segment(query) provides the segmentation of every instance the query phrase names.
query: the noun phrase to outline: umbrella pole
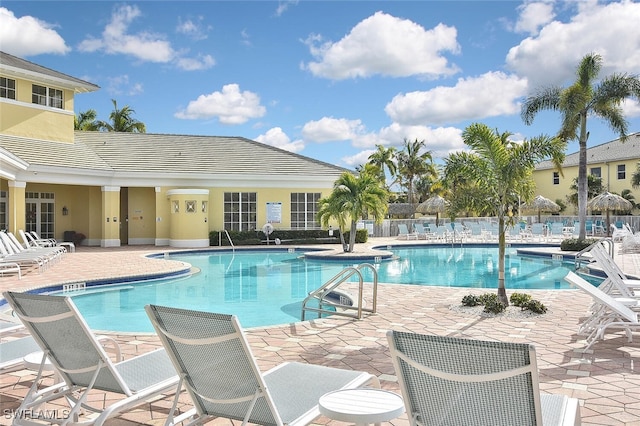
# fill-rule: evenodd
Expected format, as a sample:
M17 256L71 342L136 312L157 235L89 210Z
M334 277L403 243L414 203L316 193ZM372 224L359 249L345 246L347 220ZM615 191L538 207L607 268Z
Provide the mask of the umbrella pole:
M606 211L606 217L607 222L606 224L607 230L607 234L608 238L611 234L611 232L610 225L611 227L610 220L610 213L608 208Z

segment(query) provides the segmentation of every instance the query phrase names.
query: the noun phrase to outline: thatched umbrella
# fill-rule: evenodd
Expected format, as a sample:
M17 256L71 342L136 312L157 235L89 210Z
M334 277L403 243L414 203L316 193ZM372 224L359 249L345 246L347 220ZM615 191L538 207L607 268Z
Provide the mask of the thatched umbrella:
M436 196L431 197L418 205L416 209L417 212L425 214L429 214L436 213L436 225L438 225L438 219L440 213L444 213L449 205L449 202L439 195L434 195Z
M541 195L537 195L531 202L525 204L524 208L533 210L537 210L538 216L538 223L542 222L541 221L541 211L550 212L557 212L561 209L559 205L553 201Z
M388 205L388 214L394 216L411 216L415 213L416 209L414 204L408 203L392 203Z
M633 207L632 203L619 195L606 192L595 197L588 202L588 206L591 210L600 211L606 211L607 236L610 236L610 210L625 211L630 211Z

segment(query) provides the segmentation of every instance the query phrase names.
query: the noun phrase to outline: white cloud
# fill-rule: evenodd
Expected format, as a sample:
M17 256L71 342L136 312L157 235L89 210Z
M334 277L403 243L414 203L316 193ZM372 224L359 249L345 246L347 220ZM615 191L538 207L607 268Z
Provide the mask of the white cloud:
M623 114L624 112L625 117L629 118L636 117L640 117L640 102L634 100L628 99L622 103Z
M200 16L195 19L190 19L182 20L182 18L178 18L178 24L176 30L178 33L186 35L192 39L197 41L207 39L207 33L211 28L203 23L204 18Z
M146 31L131 33L130 27L136 19L142 17L142 11L136 6L124 5L116 8L111 15L111 19L104 29L100 38L90 37L84 40L79 44L78 49L84 52L91 52L102 51L108 54L119 54L128 55L145 62L162 63L174 63L181 69L188 71L206 69L211 67L216 63L211 55L201 55L196 58L186 58L179 52L175 51L165 35ZM179 27L183 31L189 31L190 25Z
M578 11L568 23L554 21L542 28L537 36L524 39L520 44L510 49L506 58L507 67L529 80L529 87L533 89L550 85L563 85L573 82L577 65L586 54L597 53L603 57L603 68L600 75L605 76L614 72L637 72L640 68L640 56L637 51L640 44L640 3L628 1L600 4L594 1L572 3L578 7Z
M106 89L111 95L117 95L126 94L132 96L140 94L144 92L142 83L131 83L128 75L123 75L119 76L113 77L108 78L108 85Z
M109 22L104 29L101 38L88 38L80 43L79 49L86 52L103 51L109 54L122 54L129 55L141 60L159 63L166 63L172 60L175 55L170 43L161 35L148 32L141 32L134 34L128 34L129 27L135 19L139 18L142 14L139 8L135 6L124 5L115 9Z
M515 32L523 32L531 34L536 34L541 26L545 25L552 21L555 16L553 8L553 3L545 2L534 2L525 4L519 7L520 14L514 28Z
M358 23L345 37L335 43L322 43L322 37L313 34L305 41L316 61L302 66L317 76L337 80L371 76L375 74L398 77L412 76L416 75L431 78L454 74L459 71L456 66L450 64L442 52L459 53L460 47L456 39L457 33L455 28L440 24L430 30L426 30L421 26L407 19L401 19L382 12L378 12Z
M280 127L275 127L270 129L265 133L255 138L256 141L282 149L291 152L296 153L302 151L305 146L302 140L291 141L289 137L283 131Z
M324 117L317 121L312 121L308 122L303 126L302 133L304 140L315 142L326 142L351 140L355 138L363 132L364 128L360 120L337 119L332 117Z
M200 55L196 58L178 58L176 62L177 66L181 69L187 71L191 71L208 69L215 65L215 61L213 57L209 55Z
M454 127L441 127L433 128L425 126L404 126L397 123L393 123L389 126L382 129L379 133L380 140L384 141L383 145L395 146L396 148L401 149L405 139L411 141L416 140L423 140L427 149L432 152L433 159L445 157L451 153L462 150L466 148L462 139L462 130Z
M451 123L502 115L509 115L519 113L520 107L516 101L526 94L527 86L526 80L499 72L490 72L478 77L459 79L455 87L448 87L440 86L428 91L419 91L396 95L385 107L386 112L392 120L401 124L414 125L424 124L429 125Z
M354 168L361 165L366 164L369 160L369 156L376 151L374 150L366 150L359 152L355 155L342 157L341 161L348 166Z
M294 6L298 4L298 0L281 0L278 2L278 6L276 9L275 15L279 17L283 14L288 10L289 6L294 5Z
M53 29L54 25L45 22L31 16L16 17L14 13L4 7L0 7L0 39L0 45L4 52L20 57L35 55L46 53L65 54L71 50L66 44L63 38Z
M175 117L183 119L209 119L217 117L222 124L242 124L248 121L249 119L262 117L266 112L266 108L260 104L260 97L255 93L248 91L241 92L238 84L228 84L223 86L222 91L218 91L205 95L201 95L195 100L189 102L187 108L175 114Z

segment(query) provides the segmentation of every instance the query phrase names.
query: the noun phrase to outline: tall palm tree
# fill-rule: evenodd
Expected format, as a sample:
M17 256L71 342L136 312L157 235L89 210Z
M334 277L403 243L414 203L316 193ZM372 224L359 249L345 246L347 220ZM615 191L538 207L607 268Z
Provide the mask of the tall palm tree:
M599 54L591 53L583 57L577 69L577 79L570 87L562 88L553 86L541 89L534 95L526 99L521 110L521 116L526 124L531 124L537 113L543 110L555 110L560 112L563 121L557 136L566 143L572 140L579 140L578 196L578 219L580 223L579 239L585 239L586 233L587 193L587 142L589 134L587 130L587 117L594 116L603 119L622 141L626 141L628 123L623 114L621 103L628 98L640 99L640 78L636 75L614 74L604 78L598 82L596 81L602 66L602 58Z
M385 167L387 169L391 177L394 178L396 174L397 169L395 161L396 149L393 147L386 148L381 144L376 145L377 150L368 157L368 163L374 165L379 169L381 180L386 183Z
M353 252L355 242L357 221L361 219L365 213L371 215L378 224L382 221L387 211L388 192L377 175L365 170L356 176L350 172L345 172L336 180L332 193L327 197L319 200L319 208L317 216L321 224L326 227L332 219L336 220L340 228L341 240L345 252ZM350 227L349 243L345 244L342 234L347 223L347 219L351 220Z
M118 108L116 100L112 99L112 101L114 108L109 117L111 122L98 121L100 129L111 132L147 133L145 124L131 117L136 112L127 105L118 110Z
M74 130L93 131L98 131L100 128L99 123L100 122L96 121L97 113L93 108L83 112L79 112L74 118Z
M515 221L513 214L517 209L520 198L526 202L533 197L534 191L533 171L537 162L551 158L554 164L559 166L564 159L564 144L560 139L541 136L519 143L508 141L510 133L499 133L480 123L475 123L465 129L462 136L465 143L472 151L451 154L444 162L456 165L456 175L465 175L465 181L474 184L477 193L481 195L485 209L493 209L498 217L499 239L498 294L499 299L504 305L508 305L505 286L505 256L506 242L505 233L507 225L513 225ZM467 190L461 195L454 191L450 197L467 196Z
M405 139L403 148L396 156L398 164L398 173L401 184L407 188L407 203L415 203L414 188L415 180L425 174L431 174L437 177L437 171L434 165L431 151L425 150L426 145L424 141L415 140L411 142Z
M640 188L640 162L638 162L636 168L631 177L631 184L633 188Z

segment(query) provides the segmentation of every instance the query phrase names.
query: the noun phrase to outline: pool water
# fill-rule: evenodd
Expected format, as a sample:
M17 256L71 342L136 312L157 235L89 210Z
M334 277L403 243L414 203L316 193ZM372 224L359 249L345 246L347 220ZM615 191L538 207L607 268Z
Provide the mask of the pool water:
M95 287L86 290L64 293L71 296L92 329L128 332L153 332L152 327L144 311L144 306L148 304L163 305L237 315L244 328L288 323L300 320L302 302L307 295L354 262L327 261L304 259L300 251L249 250L232 252L209 251L170 255L171 259L185 261L200 269L200 273L184 278L150 281ZM387 283L480 288L497 288L497 247L422 247L393 248L395 259L375 264L379 283ZM539 257L524 257L516 255L516 249L508 249L505 265L506 290L545 289L563 289L570 288L563 278L574 265ZM365 281L372 281L372 272L364 268L363 273Z

